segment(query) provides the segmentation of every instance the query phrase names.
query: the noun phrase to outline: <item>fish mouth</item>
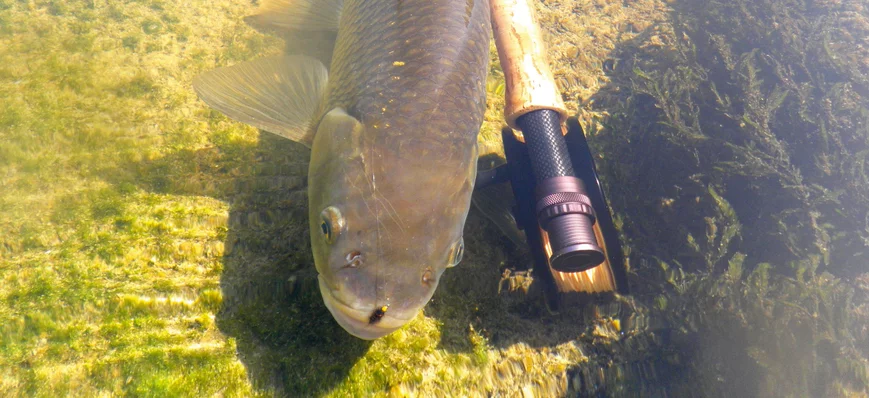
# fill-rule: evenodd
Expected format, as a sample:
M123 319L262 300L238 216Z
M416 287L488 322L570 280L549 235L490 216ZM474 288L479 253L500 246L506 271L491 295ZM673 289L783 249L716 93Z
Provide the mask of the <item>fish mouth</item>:
M327 284L322 275L318 275L319 286L324 303L339 325L352 335L358 338L366 340L372 340L386 335L394 331L403 326L413 318L413 316L406 319L396 317L390 314L382 314L382 316L377 322L370 322L372 315L376 310L375 307L361 309L352 307L336 297L331 287Z

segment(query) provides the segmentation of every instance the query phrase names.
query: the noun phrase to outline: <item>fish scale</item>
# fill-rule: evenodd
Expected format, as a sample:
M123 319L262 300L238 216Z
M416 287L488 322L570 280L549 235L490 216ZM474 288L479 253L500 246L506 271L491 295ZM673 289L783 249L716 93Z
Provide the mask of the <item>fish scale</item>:
M345 1L336 45L330 69L330 82L325 109L344 108L364 122L379 117L390 121L390 127L371 131L379 139L415 140L417 136L413 131L435 136L443 134L454 140L462 140L461 147L468 148L475 142L485 108L485 96L484 73L489 61L488 44L489 26L487 2L479 1L470 8L470 2L436 0L374 1ZM414 116L429 111L428 128L420 129ZM427 148L437 145L437 141L421 140ZM401 113L397 112L396 102L401 105ZM478 15L466 15L468 11ZM392 105L388 99L395 99Z

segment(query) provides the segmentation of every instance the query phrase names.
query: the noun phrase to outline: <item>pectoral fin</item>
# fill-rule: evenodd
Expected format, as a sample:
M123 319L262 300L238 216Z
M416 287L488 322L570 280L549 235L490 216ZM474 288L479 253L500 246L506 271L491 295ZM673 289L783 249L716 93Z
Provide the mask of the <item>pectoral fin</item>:
M475 190L472 199L472 203L489 219L515 244L520 247L526 246L526 239L524 234L518 227L512 212L515 202L513 198L513 193L509 183L496 184Z
M327 84L328 76L327 70L320 61L309 57L308 56L277 56L260 59L214 70L198 76L194 81L193 86L200 98L210 106L236 120L304 144L310 147L314 133L312 126L317 116L319 106Z

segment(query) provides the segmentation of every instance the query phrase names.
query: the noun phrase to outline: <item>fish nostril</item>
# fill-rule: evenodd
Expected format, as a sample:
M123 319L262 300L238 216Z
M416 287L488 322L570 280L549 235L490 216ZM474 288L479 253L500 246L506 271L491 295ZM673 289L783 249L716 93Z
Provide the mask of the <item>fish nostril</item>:
M361 252L355 250L350 252L346 255L346 259L347 263L345 264L345 268L357 268L363 264L363 257Z
M430 286L434 281L434 277L431 268L427 268L424 272L422 278L422 283L427 286Z

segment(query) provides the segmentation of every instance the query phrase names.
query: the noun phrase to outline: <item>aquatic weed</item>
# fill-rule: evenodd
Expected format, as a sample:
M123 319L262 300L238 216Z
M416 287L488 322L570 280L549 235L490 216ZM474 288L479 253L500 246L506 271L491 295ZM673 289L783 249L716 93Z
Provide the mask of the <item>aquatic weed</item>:
M814 4L787 0L700 2L677 2L670 22L656 27L648 36L615 55L624 65L613 69L614 89L600 93L595 104L610 113L591 141L606 154L601 169L610 174L612 207L625 212L624 231L635 254L636 292L671 325L671 341L660 348L686 349L684 339L703 338L704 345L681 362L708 391L729 388L751 394L836 395L860 394L869 388L848 366L836 364L836 355L847 355L848 362L866 370L866 360L855 353L856 340L849 279L865 271L865 249L855 242L865 233L866 193L856 185L865 180L860 167L867 142L862 125L868 105L865 75L842 57L856 61L861 55L840 26L860 26L838 12L851 4ZM754 363L766 372L760 377L739 373L746 363ZM743 387L724 386L708 376L717 374L722 380L745 379ZM707 358L722 355L727 346L731 350L721 366L707 362ZM666 267L654 267L657 258L666 260Z

